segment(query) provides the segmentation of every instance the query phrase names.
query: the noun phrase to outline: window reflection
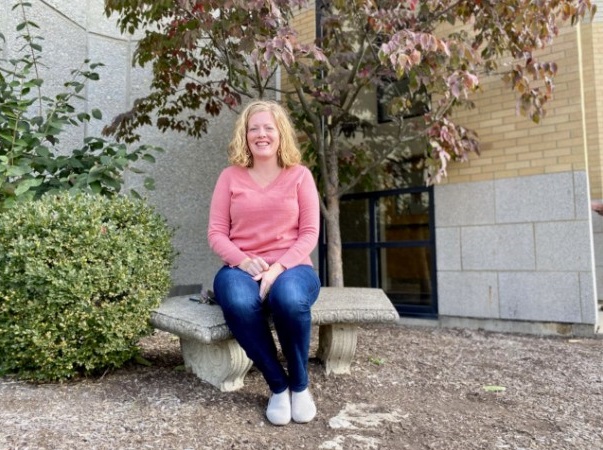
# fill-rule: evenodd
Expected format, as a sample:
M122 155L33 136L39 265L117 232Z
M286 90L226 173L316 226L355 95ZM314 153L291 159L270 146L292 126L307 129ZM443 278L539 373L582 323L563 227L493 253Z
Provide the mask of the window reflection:
M431 188L411 188L377 192L355 194L342 198L340 222L342 235L343 253L344 285L352 287L382 287L402 315L406 310L412 315L436 316L437 304L434 279L435 273L435 260L433 228L430 215L433 192Z

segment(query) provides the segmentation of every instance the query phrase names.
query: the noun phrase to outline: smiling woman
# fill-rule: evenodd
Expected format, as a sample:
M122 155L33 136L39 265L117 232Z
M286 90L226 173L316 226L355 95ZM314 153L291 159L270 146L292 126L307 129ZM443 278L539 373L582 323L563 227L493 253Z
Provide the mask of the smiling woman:
M280 146L280 139L275 120L271 112L267 111L262 111L256 113L249 118L247 129L247 145L253 157L253 164L249 172L256 176L262 176L262 172L275 177L280 173L280 165L278 162L277 153Z
M227 325L238 342L263 375L272 393L266 414L270 422L276 425L285 425L292 420L303 423L311 421L316 416L316 407L309 391L307 366L311 332L311 308L319 294L320 282L311 262L310 254L317 244L319 224L319 203L317 190L310 170L299 164L300 156L293 128L285 110L275 102L257 101L247 106L238 119L229 149L231 165L222 172L216 185L211 203L208 236L210 246L225 263L214 279L214 290L217 302L222 308ZM271 314L287 365L288 371L280 363L268 319Z

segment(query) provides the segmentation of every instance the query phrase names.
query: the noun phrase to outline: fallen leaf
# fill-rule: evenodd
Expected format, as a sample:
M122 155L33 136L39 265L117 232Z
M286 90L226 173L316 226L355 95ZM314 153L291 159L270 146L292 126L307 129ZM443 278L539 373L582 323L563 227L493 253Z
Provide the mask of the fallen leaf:
M506 389L507 388L503 386L487 385L485 386L483 386L484 391L489 392L504 392Z

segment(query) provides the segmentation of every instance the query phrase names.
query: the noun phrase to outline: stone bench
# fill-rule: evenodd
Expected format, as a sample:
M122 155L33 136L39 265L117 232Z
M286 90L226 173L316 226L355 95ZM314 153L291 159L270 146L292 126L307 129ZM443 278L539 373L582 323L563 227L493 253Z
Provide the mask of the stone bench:
M190 300L190 296L179 296L166 299L151 315L150 322L155 328L169 332L179 336L183 358L186 369L223 391L233 391L243 386L245 376L252 364L227 327L221 309L218 305L198 303ZM317 356L323 363L327 374L342 374L350 372L350 366L355 353L357 338L357 328L359 324L382 323L394 323L399 316L389 299L381 289L369 288L339 288L323 287L312 309L312 324L319 326L319 339Z

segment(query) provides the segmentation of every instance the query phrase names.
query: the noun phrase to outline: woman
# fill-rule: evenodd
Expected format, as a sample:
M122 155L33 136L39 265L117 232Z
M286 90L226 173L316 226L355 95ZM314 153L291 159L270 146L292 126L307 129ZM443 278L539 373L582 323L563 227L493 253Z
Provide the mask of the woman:
M307 366L311 331L311 307L319 295L320 282L312 266L310 254L317 244L319 225L318 193L310 171L300 164L301 156L290 120L285 110L277 102L255 101L246 107L238 119L229 148L230 166L221 173L215 187L211 203L208 232L209 245L225 264L217 273L214 282L215 299L222 307L227 324L238 342L263 375L272 393L266 411L267 418L273 425L285 425L292 419L300 424L311 421L316 416L316 407L308 388ZM288 367L286 371L278 359L277 350L268 320L270 314Z

